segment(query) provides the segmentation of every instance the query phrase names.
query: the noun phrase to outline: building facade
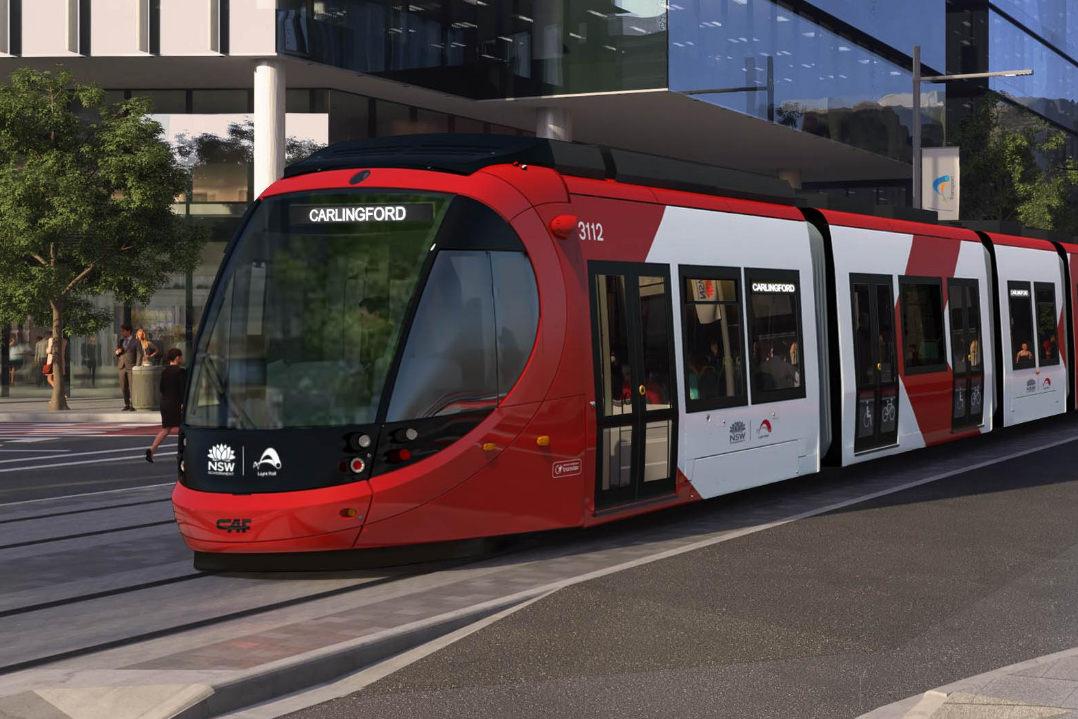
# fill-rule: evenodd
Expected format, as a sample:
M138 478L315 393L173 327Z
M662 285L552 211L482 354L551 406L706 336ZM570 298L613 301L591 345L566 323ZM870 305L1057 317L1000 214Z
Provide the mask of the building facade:
M145 327L161 346L189 347L225 245L247 204L293 159L331 142L418 132L494 132L531 134L615 145L783 177L796 186L899 204L908 203L912 150L912 47L920 45L924 75L1032 67L1034 76L924 87L922 118L925 146L943 145L978 101L989 97L1076 135L1078 126L1078 0L617 0L0 0L0 72L22 67L63 68L106 89L111 99L146 96L168 139L191 170L191 187L175 204L176 212L208 228L212 238L196 271L175 277L145 306L125 306L106 296L97 299L114 317L113 327L71 343L74 392L115 387L110 350L121 321ZM9 332L23 358L43 332L27 323ZM14 393L38 386L40 374L31 358L16 373Z

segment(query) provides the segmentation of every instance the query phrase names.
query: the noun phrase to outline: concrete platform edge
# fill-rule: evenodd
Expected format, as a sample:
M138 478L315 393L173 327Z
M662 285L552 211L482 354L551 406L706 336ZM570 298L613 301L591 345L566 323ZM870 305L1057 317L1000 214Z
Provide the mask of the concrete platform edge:
M516 594L501 600L446 614L341 645L336 645L262 666L255 671L214 686L213 693L177 714L159 715L161 719L209 719L328 683L368 666L427 643L525 601L526 597ZM0 701L0 716L4 710ZM527 594L542 594L538 591Z
M104 423L127 424L160 424L160 413L156 411L116 412L87 412L78 410L66 411L20 411L16 412L6 411L0 411L0 423L18 422L37 423Z

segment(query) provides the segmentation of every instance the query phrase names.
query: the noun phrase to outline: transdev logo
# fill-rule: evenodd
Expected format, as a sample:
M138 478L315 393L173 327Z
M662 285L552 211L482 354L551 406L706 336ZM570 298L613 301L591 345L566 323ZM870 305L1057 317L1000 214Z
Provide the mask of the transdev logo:
M236 465L236 455L233 449L229 445L223 444L212 445L208 453L208 461L207 470L209 475L226 476L234 476Z
M934 193L942 199L950 201L954 199L954 185L952 176L948 175L943 175L934 179L932 185Z
M274 448L271 447L264 450L259 460L254 463L253 467L256 471L257 476L276 476L278 471L282 468L282 463L277 452Z

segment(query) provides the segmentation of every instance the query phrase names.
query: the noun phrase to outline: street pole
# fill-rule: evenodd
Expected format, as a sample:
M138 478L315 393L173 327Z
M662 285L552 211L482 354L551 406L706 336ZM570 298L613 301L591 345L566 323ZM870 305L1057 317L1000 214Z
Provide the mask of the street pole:
M912 207L916 209L922 209L921 185L922 164L921 159L922 152L921 99L921 48L918 44L913 47L912 64L912 82L913 86L912 101L913 118L912 135L913 154L912 159Z

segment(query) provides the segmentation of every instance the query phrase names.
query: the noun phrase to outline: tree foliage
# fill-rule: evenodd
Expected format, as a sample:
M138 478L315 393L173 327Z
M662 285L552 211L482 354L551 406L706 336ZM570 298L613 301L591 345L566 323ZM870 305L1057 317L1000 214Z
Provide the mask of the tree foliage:
M176 139L176 153L185 167L193 171L206 166L236 165L247 168L253 165L254 157L254 121L248 120L241 123L229 123L227 135L223 136L208 132L193 136L179 135ZM290 136L286 138L285 159L286 165L304 159L317 150L322 149L323 145L312 140Z
M1030 227L1078 234L1078 162L1068 155L1068 134L1029 112L992 98L986 98L974 107L970 115L962 124L959 134L963 178L962 219L1015 221Z
M0 89L0 255L0 322L12 322L28 315L52 327L54 336L90 333L108 324L109 316L93 309L89 298L110 291L121 301L144 303L164 283L170 273L193 269L200 252L203 237L170 210L175 198L187 188L187 174L161 136L162 127L147 116L150 109L146 100L134 99L106 107L101 89L75 82L68 73L18 69ZM56 355L52 408L64 408L62 353Z

